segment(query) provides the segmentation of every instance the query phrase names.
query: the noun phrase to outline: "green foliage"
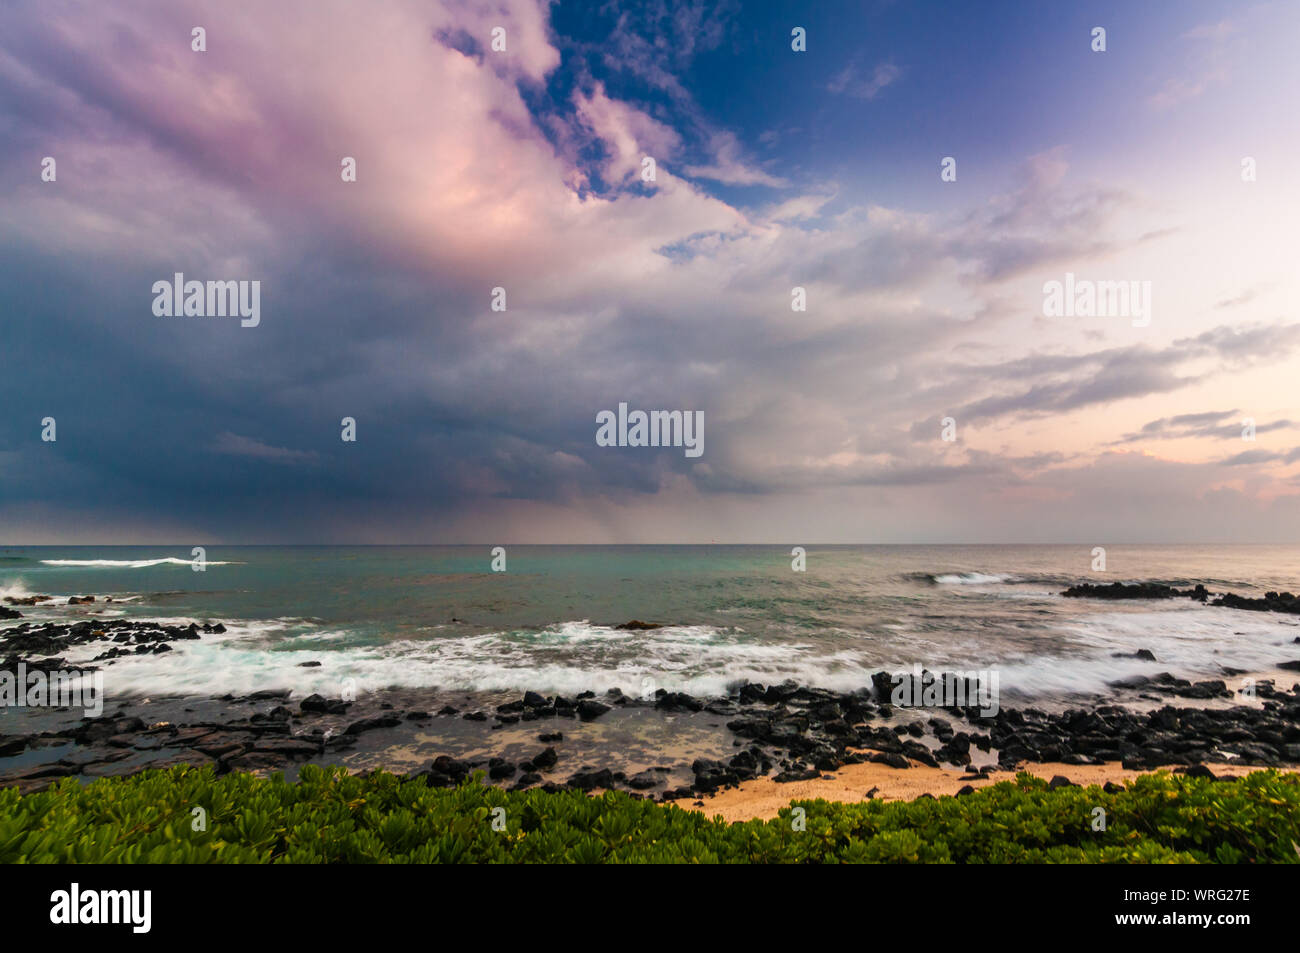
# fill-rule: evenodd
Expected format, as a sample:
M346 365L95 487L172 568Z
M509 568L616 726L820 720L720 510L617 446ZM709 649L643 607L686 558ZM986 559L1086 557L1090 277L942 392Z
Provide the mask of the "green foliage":
M380 772L362 776L307 765L297 783L236 773L217 778L210 769L179 767L83 784L68 778L46 792L20 796L15 789L0 789L0 863L869 863L1295 863L1300 861L1300 777L1264 770L1235 781L1217 782L1159 773L1143 776L1113 795L1097 787L1052 789L1027 773L964 797L847 804L816 801L795 802L806 811L802 830L793 830L789 808L775 820L734 823L612 792L593 798L578 792L509 792L482 784L480 776L450 790ZM1106 811L1106 831L1092 830L1096 807ZM204 808L206 825L195 821L194 808Z

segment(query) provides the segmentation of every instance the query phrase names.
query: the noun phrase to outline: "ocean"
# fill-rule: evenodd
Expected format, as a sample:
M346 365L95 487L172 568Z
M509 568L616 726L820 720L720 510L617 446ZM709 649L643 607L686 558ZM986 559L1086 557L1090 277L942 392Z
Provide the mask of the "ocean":
M1300 589L1300 546L1107 546L1107 572L1092 572L1093 545L806 546L806 572L793 571L791 546L506 546L504 572L492 572L493 546L208 546L205 572L193 571L189 547L7 547L0 550L0 596L52 595L58 604L21 607L26 619L122 618L225 624L226 633L173 644L173 652L116 659L105 672L109 692L117 697L212 696L276 689L336 696L344 679L363 691L427 688L458 692L601 692L616 686L632 696L654 688L714 696L743 680L771 684L785 680L842 691L863 687L880 670L997 670L1004 703L1059 705L1104 693L1112 680L1167 671L1187 679L1223 678L1225 667L1266 673L1295 656L1300 617L1207 606L1186 599L1118 602L1062 598L1061 590L1078 582L1149 581L1251 595ZM633 619L662 625L646 631L615 628ZM1117 657L1140 649L1153 652L1156 662ZM97 597L93 605L67 606L72 595ZM88 658L103 647L79 646Z

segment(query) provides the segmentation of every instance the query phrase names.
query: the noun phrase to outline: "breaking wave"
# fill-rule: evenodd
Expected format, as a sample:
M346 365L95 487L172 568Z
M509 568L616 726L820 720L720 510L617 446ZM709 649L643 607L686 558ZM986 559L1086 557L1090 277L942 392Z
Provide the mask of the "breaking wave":
M43 565L58 567L106 568L145 568L162 565L192 566L193 560L174 557L160 557L151 559L127 560L92 559L54 559L40 560ZM242 562L205 560L206 566L242 565Z

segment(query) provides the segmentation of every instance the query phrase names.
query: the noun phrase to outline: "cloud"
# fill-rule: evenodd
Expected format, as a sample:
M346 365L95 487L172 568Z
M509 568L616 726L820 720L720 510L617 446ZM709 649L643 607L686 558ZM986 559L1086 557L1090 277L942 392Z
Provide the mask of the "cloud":
M1212 87L1226 83L1229 74L1226 69L1215 67L1196 75L1190 76L1169 78L1159 90L1148 97L1147 102L1153 109L1167 109L1199 97Z
M1221 299L1215 303L1215 308L1221 309L1237 307L1248 303L1256 298L1256 293L1254 289L1249 289L1239 294L1229 298Z
M1215 23L1198 25L1182 34L1181 40L1207 41L1208 45L1189 55L1189 64L1182 75L1167 78L1159 90L1147 97L1147 105L1154 109L1164 110L1198 98L1210 89L1228 82L1229 72L1224 62L1227 41L1238 30L1231 21L1225 19Z
M1285 452L1270 451L1262 449L1253 449L1236 454L1219 461L1219 465L1232 467L1247 465L1254 466L1276 462L1288 464L1300 461L1300 446Z
M216 437L212 446L213 451L220 454L254 458L270 462L288 464L310 463L319 460L319 454L313 451L302 451L268 445L255 439L224 431Z
M575 110L577 116L604 147L606 158L601 172L613 183L619 183L641 172L643 156L655 157L658 164L676 158L682 147L681 137L675 130L632 106L609 98L600 83L589 93L578 91L575 95Z
M1211 411L1178 415L1154 420L1145 424L1139 431L1127 434L1112 443L1116 445L1143 441L1199 438L1240 439L1245 425L1240 410L1235 409L1227 411ZM1261 434L1296 427L1293 421L1283 419L1255 425L1255 434Z
M874 67L869 77L863 77L857 65L852 63L846 66L831 79L827 86L828 91L838 94L844 94L861 100L873 100L886 88L895 83L902 75L902 70L891 62L886 61L878 64Z
M669 136L657 135L662 145L652 154L658 160L681 157L683 174L727 185L787 187L787 180L762 170L745 156L746 150L734 130L717 128L705 115L678 76L700 55L722 47L733 28L733 19L740 5L728 2L708 4L679 0L657 0L616 10L612 5L601 13L614 18L598 42L566 42L575 52L598 59L611 75L620 79L628 78L648 88L639 96L632 95L631 83L619 82L623 93L617 108L626 111L625 122L654 123L650 116L656 106L652 92L666 93L673 102L677 126ZM599 104L608 109L604 84L590 76L588 68L577 58L577 100L580 110L590 113L593 100L605 100Z
M822 194L810 194L800 195L769 207L762 212L762 217L770 222L787 223L806 220L818 217L824 208L836 196L832 191Z
M615 20L599 41L573 44L585 53L599 56L609 69L630 74L671 95L681 104L693 108L693 98L678 76L698 55L720 48L724 43L741 6L732 0L715 3L695 2L691 0L648 0L618 9L612 4L604 11Z
M742 151L739 141L733 133L723 131L714 135L710 144L714 159L710 164L688 166L685 171L687 175L712 180L731 185L760 185L777 188L789 185L787 180L769 174L746 163L741 157Z
M950 254L972 261L982 279L996 282L1014 278L1047 265L1066 263L1073 265L1139 245L1153 237L1150 231L1128 236L1117 234L1115 222L1124 212L1140 204L1139 197L1124 189L1090 183L1068 183L1068 147L1061 145L1027 157L1016 171L1017 188L991 196L983 205L967 213L950 244Z
M81 513L95 499L103 527L151 526L236 539L557 538L624 539L735 526L873 533L859 513L906 532L981 531L999 513L1023 528L1078 490L1081 500L1116 473L1183 480L1180 506L1215 481L1255 479L1248 462L1180 471L1056 445L1084 410L1171 393L1289 359L1299 339L1290 324L1187 325L1178 340L1099 345L1073 329L1022 322L1035 269L1135 251L1155 256L1176 230L1130 191L1079 176L1065 146L988 163L1011 182L930 205L858 196L770 149L755 163L746 133L705 115L683 79L696 59L731 42L735 20L697 4L656 4L593 13L614 47L556 35L549 4L451 5L410 1L387 4L382 18L351 3L231 4L211 23L207 59L181 42L207 6L189 3L86 9L21 3L0 43L0 121L16 145L0 157L0 270L10 362L0 379L1 527L37 526L26 513ZM675 448L628 452L596 447L594 414L623 400L637 407L704 410L707 452L694 464ZM150 286L174 273L262 280L262 325L151 316ZM1158 417L1171 435L1201 425L1139 404L1124 428ZM31 155L59 155L58 188L33 181ZM50 412L60 418L58 446L37 444L30 423ZM1041 421L1048 435L997 446L1020 421ZM586 65L627 52L627 70L598 80ZM500 20L510 35L507 55L486 49L487 31ZM771 188L743 207L715 185ZM957 415L961 440L939 442L937 419ZM358 419L357 444L338 440L342 416ZM340 181L342 156L358 159L358 182ZM651 21L679 45L644 44ZM657 182L640 181L642 156L657 157ZM791 311L792 287L808 291L808 311ZM490 309L492 288L507 290L507 311Z
M1211 24L1201 24L1189 30L1181 36L1185 39L1205 39L1217 42L1224 40L1239 30L1231 20L1225 19Z

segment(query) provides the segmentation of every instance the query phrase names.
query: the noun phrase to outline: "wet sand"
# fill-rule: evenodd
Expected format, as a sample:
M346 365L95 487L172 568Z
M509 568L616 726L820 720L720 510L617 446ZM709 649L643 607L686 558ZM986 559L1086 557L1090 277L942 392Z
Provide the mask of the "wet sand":
M684 798L673 802L679 807L704 813L710 816L720 815L728 822L773 818L793 800L817 799L853 803L868 799L868 793L875 789L872 798L886 801L911 800L928 793L933 796L955 795L966 785L979 788L1014 778L1017 772L996 771L981 779L962 779L965 772L930 767L916 763L905 770L878 763L844 765L831 776L800 782L778 783L769 778L759 778L704 798L702 803ZM1108 781L1120 784L1152 770L1127 770L1117 762L1098 765L1073 765L1058 763L1038 763L1026 765L1021 770L1048 780L1060 774L1080 786L1101 785ZM1218 777L1237 777L1263 769L1258 766L1219 764L1207 764L1208 768ZM1294 767L1283 770L1300 771Z

